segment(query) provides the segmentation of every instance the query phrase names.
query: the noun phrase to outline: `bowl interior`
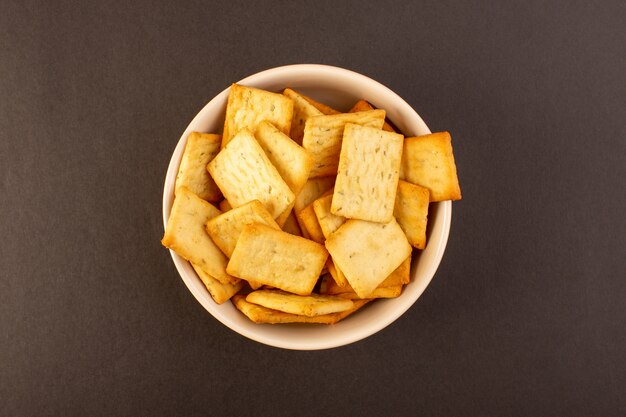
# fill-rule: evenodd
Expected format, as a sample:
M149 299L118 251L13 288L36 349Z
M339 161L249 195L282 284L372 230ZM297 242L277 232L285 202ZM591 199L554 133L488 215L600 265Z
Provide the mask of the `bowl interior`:
M214 317L233 330L253 340L276 347L305 350L322 349L340 346L360 340L382 329L399 317L418 299L432 278L442 258L449 232L451 216L451 202L432 203L429 212L429 219L427 247L413 257L411 283L406 286L401 296L394 299L376 300L346 319L334 325L310 325L288 324L282 325L254 324L236 310L230 302L217 306L188 262L170 250L172 258L184 282L195 297ZM381 84L358 73L335 67L319 65L292 65L267 70L243 79L237 83L277 92L290 87L340 110L347 110L357 100L363 98L371 102L374 106L385 109L390 120L407 136L429 134L429 129L419 116L403 99ZM205 106L191 122L181 137L171 158L164 187L163 206L164 224L167 224L174 196L174 185L177 172L188 134L193 131L216 133L222 132L228 92L227 88Z

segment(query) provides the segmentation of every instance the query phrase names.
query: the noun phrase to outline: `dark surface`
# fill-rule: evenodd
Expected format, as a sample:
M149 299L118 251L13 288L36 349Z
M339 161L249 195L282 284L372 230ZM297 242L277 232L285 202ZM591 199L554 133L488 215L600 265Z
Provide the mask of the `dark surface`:
M39 3L1 1L0 14L0 416L276 415L607 416L626 415L626 231L625 216L626 64L623 1L502 2L467 4L437 1L408 5L312 3L198 2ZM238 336L211 317L184 287L166 250L160 246L162 187L168 161L181 132L205 103L232 82L263 69L291 63L325 63L353 69L386 84L413 105L433 131L451 130L464 200L454 204L452 230L444 260L428 290L400 320L374 336L347 347L325 351L296 352L267 347Z

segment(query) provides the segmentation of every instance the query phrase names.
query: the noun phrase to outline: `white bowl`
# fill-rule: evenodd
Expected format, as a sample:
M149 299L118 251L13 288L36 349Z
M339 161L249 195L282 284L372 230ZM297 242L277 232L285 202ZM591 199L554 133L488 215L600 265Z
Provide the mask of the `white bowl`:
M413 258L410 281L399 298L376 300L346 319L334 325L266 324L256 324L250 321L229 302L219 305L215 303L188 262L172 251L170 252L179 274L193 295L208 312L232 330L253 340L276 347L301 350L313 350L337 347L361 340L381 330L397 319L415 303L430 282L442 258L449 234L452 206L450 201L430 204L427 247ZM287 86L337 108L346 110L358 99L364 98L375 106L386 110L388 118L406 135L413 136L432 133L417 113L398 95L383 85L363 75L341 68L323 65L302 64L278 67L257 73L237 82L240 84L278 92ZM191 122L180 138L170 161L164 186L163 203L163 219L166 226L174 197L175 179L188 134L193 131L208 132L222 132L229 88L226 88L206 105Z

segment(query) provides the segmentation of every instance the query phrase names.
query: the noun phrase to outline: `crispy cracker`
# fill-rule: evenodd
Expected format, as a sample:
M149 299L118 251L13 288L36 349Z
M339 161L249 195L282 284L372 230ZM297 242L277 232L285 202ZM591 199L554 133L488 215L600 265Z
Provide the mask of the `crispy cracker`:
M390 221L393 215L394 206L402 154L403 136L392 132L387 132L379 129L351 124L347 124L345 128L337 177L331 207L331 213L345 217L385 223Z
M459 186L450 135L448 132L441 132L423 136L406 138L404 142L404 148L400 173L400 178L407 181L429 189L431 202L461 199L461 191Z
M245 281L238 280L234 283L224 284L219 281L208 274L203 270L192 263L191 264L199 278L201 279L213 299L217 304L221 304L230 299L234 295L240 291Z
M412 249L399 225L393 217L391 222L384 224L352 219L345 223L326 240L325 245L332 257L333 261L343 272L350 285L361 298L367 298L373 290L381 284L411 253Z
M345 298L313 294L306 296L291 294L277 290L259 290L251 293L246 297L246 301L271 309L293 314L311 317L345 311L353 307L353 302L346 302Z
M354 104L354 105L348 112L350 113L364 111L377 109L372 105L367 101L363 99L362 99L358 101ZM386 121L385 122L382 128L383 130L391 132L395 132L397 133L395 129Z
M310 239L318 243L323 244L325 240L325 238L314 211L312 203L308 206L297 214L297 218L303 229L305 229Z
M365 299L390 298L395 298L401 295L403 286L401 285L398 285L390 287L379 287L373 290ZM343 297L351 300L362 299L354 292L344 292L336 295L339 297Z
M333 194L317 198L313 203L313 208L324 237L326 239L330 234L334 232L347 220L345 217L332 214L330 210L333 197Z
M380 129L384 123L385 115L385 110L372 110L370 111L329 115L317 116L309 118L306 123L303 140L303 147L311 152L314 159L313 167L309 175L312 178L316 177L336 175L342 144L343 133L345 125L349 123L361 125Z
M257 198L261 202L275 219L292 205L295 200L295 196L266 155L249 130L245 129L237 134L228 144L209 164L207 168L232 207L238 207Z
M281 229L260 201L253 200L241 206L230 210L209 220L206 224L206 230L214 242L222 251L227 257L231 257L239 236L245 225L256 223L261 223L277 230Z
M216 156L220 149L221 139L221 135L192 132L187 138L187 142L181 160L175 184L175 195L181 187L186 187L201 198L210 201L215 202L219 201L222 195L216 184L206 169L207 164Z
M283 91L283 95L284 95L292 99L294 103L294 112L291 126L290 137L297 143L301 145L304 132L305 121L310 117L324 114L312 104L303 96L297 92L289 88L288 88Z
M394 209L394 216L400 226L403 230L410 244L417 249L424 249L426 244L426 232L429 202L429 193L428 189L402 180L399 180Z
M338 313L326 315L311 317L304 316L287 313L266 308L246 301L246 297L242 295L235 295L231 300L237 309L241 311L245 315L252 321L259 324L263 323L270 324L295 323L306 323L329 324L335 323L343 317Z
M341 112L333 108L310 97L298 92L297 94L298 94L312 105L322 113L322 114L327 115L339 114Z
M200 198L185 187L181 187L174 201L167 224L162 244L172 250L185 259L202 269L208 274L225 284L238 282L237 280L226 272L227 258L214 243L206 232L204 225L210 219L219 215L220 211L208 202Z
M226 113L224 129L222 141L222 149L241 130L246 128L254 132L259 123L265 120L269 121L285 134L289 134L293 115L293 101L284 95L259 89L232 84L229 95Z
M411 255L406 260L401 263L399 267L394 270L377 288L374 292L369 295L368 298L377 298L376 290L389 287L397 287L410 283L410 277ZM325 294L334 295L345 293L353 293L354 291L349 284L341 285L332 279L325 283Z
M220 210L220 211L224 212L228 211L232 209L232 207L228 201L229 200L223 199L225 200L220 201L218 206Z
M255 138L281 176L296 196L307 181L313 164L313 158L309 152L299 145L269 122L265 121L259 124L255 133Z
M281 228L284 231L293 235L298 236L302 236L302 233L296 217L294 212L292 211L291 211L284 224Z
M244 227L226 270L234 276L248 280L253 280L259 283L301 295L306 295L310 294L326 261L328 254L323 246L309 240L283 232L261 224L252 224Z

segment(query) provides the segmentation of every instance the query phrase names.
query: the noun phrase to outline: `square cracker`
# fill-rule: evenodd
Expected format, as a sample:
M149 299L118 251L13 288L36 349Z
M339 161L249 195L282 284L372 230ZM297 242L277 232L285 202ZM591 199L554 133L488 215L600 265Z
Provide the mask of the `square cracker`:
M269 122L263 121L258 126L255 133L255 138L271 162L294 194L297 195L307 181L313 164L313 158L309 152L299 145Z
M403 230L410 244L417 249L424 249L426 244L426 232L429 202L429 189L401 180L398 183L394 211L394 216L400 226Z
M247 128L237 134L228 144L209 164L207 168L222 192L232 207L238 207L257 198L261 202L275 219L291 206L295 200L295 196L278 172L252 134Z
M164 246L174 251L179 255L221 282L225 284L237 282L237 279L226 273L227 258L214 243L206 232L205 225L207 221L219 215L220 211L211 204L200 198L186 188L182 186L175 198L162 242Z
M209 201L218 202L221 198L221 192L212 178L206 169L207 164L216 156L220 149L221 139L221 135L193 132L188 135L186 146L184 150L176 179L175 190L176 195L181 187L186 187L201 198Z
M404 142L404 148L400 174L400 178L407 181L429 189L431 202L450 200L461 200L461 195L451 141L451 135L447 132L440 132L423 136L406 138Z
M266 285L301 295L309 295L313 289L328 257L328 253L324 246L303 238L260 224L245 225L227 267L227 271L234 276Z
M360 220L351 219L344 224L326 240L325 245L331 255L334 262L343 272L350 285L361 298L366 298L411 254L412 249L402 230L393 217L389 223L376 223Z
M354 105L349 111L349 113L357 112L362 111L373 110L376 108L367 101L363 99L362 99L358 101L354 104ZM396 131L386 120L382 128L383 130L391 132L396 132Z
M351 124L347 124L345 127L337 177L331 207L331 212L336 215L369 221L386 223L392 219L403 147L403 136L392 132L387 132L379 129Z
M208 274L205 271L193 264L192 266L199 277L205 285L212 298L217 304L221 304L230 299L234 295L239 292L243 286L243 280L238 280L234 283L224 284L219 281Z
M229 95L226 111L225 122L222 143L222 149L242 129L247 128L253 132L261 121L266 120L272 123L285 134L289 134L293 115L293 101L284 95L254 88L242 86L237 84L232 84Z
M214 242L222 251L226 256L230 258L244 226L248 224L261 223L277 230L281 229L260 201L256 200L252 200L242 206L232 209L209 220L206 224L206 230Z
M299 144L302 144L302 140L304 133L304 128L306 121L309 117L316 116L324 114L303 96L297 92L289 88L288 88L283 91L283 95L284 95L292 99L294 103L294 112L291 126L290 137Z
M344 113L332 115L315 116L308 119L305 125L303 141L303 147L312 153L314 160L314 164L310 174L311 178L316 177L336 175L342 143L343 133L345 125L349 123L372 127L380 129L384 125L385 114L385 110L370 110L370 111L351 113Z
M412 257L410 255L406 260L401 263L399 267L394 270L367 298L388 298L382 294L392 294L393 294L393 290L391 293L387 293L383 291L384 288L393 287L400 287L410 282L410 269ZM325 281L326 286L324 293L332 295L334 294L353 293L354 291L349 284L343 285L343 286L331 279Z

